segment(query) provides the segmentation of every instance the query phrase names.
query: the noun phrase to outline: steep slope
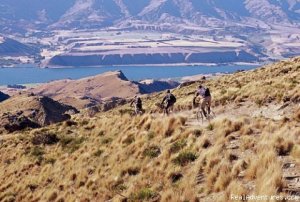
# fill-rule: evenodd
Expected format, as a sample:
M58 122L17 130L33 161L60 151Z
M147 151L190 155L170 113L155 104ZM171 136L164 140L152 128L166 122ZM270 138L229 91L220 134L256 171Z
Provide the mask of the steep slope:
M236 73L190 85L174 90L174 94L178 96L178 112L169 117L163 117L155 113L133 117L126 114L120 115L120 108L104 113L97 114L93 119L80 114L70 121L36 130L22 132L13 136L6 136L1 139L0 174L0 200L33 201L60 200L71 201L75 200L94 201L188 201L227 202L243 196L264 196L267 202L273 196L280 196L283 200L298 196L300 161L299 163L300 147L299 139L300 131L299 84L300 70L300 57L263 67L254 71ZM193 115L186 115L192 96L197 85L203 82L212 89L214 104L213 110L217 110L217 118L208 123L192 126L188 123ZM267 106L268 110L272 109L272 105L281 106L288 103L289 104L276 112L290 108L280 119L269 118L262 114L252 116L253 109L260 110ZM161 99L162 94L155 94L144 98L147 110L154 108L156 101ZM55 135L57 141L43 144L35 139L46 139ZM232 112L235 117L223 116ZM241 108L245 113L237 113ZM263 101L255 103L258 98Z
M38 52L39 51L35 48L24 44L12 39L0 36L0 56L33 56L37 54Z
M53 1L46 0L42 2L36 0L22 1L12 0L13 1L3 0L0 4L0 16L3 20L4 26L12 28L14 22L19 27L27 27L31 26L38 27L43 27L50 26L60 28L86 28L105 27L113 25L125 20L129 23L132 19L139 20L143 20L140 22L131 21L135 23L142 24L151 22L160 23L176 23L180 22L186 25L186 22L204 25L229 24L227 23L242 22L249 25L249 18L267 23L285 23L289 24L298 22L300 17L299 11L300 3L298 0L286 0L282 1L272 0L245 0L237 1L231 0L226 2L219 0L209 0L205 1L187 0L182 1L176 0L143 0L136 2L132 0L114 0L110 1L98 0L67 0L62 2L57 0ZM24 9L28 2L31 6L30 8ZM235 25L242 26L240 23Z
M120 19L123 15L121 9L115 1L99 0L77 0L75 4L60 18L58 22L53 25L54 27L59 28L76 27L87 28L100 27L111 26L115 20Z
M3 129L12 132L30 127L36 128L37 127L44 126L55 123L67 120L71 117L65 113L75 113L78 111L73 107L62 104L51 99L47 97L30 95L24 94L16 95L7 100L0 103L0 132L3 133Z

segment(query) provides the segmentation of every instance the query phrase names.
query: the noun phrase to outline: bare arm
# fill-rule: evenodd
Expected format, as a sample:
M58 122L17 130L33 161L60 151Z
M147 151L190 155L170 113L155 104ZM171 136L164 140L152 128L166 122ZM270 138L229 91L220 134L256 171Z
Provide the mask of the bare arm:
M132 100L130 105L132 108L132 106L135 101L136 100Z
M164 104L164 103L167 98L167 97L166 95L163 99L162 103L160 104Z

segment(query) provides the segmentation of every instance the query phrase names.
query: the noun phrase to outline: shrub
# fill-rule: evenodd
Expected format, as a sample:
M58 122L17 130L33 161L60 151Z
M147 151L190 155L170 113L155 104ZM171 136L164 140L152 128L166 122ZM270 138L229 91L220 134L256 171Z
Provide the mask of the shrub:
M202 131L198 129L196 129L193 131L193 135L197 137L200 137L202 135Z
M66 128L67 127L76 126L79 124L76 122L71 120L67 120L65 123Z
M255 102L260 108L263 104L263 100L259 99L256 99Z
M135 140L134 136L131 135L127 137L123 142L123 144L129 145L135 141Z
M147 148L146 148L143 153L143 155L151 158L154 158L160 155L161 151L159 147L157 146L151 146Z
M170 149L170 153L175 153L181 150L182 149L186 146L186 141L184 140L179 140L181 141L177 141L171 145Z
M171 173L169 177L172 183L175 183L179 181L183 176L181 173Z
M31 141L33 143L31 144L38 145L42 145L40 144L48 145L52 145L57 143L58 141L59 143L59 139L55 134L47 133L45 134L37 134L33 137Z
M56 159L52 158L47 158L45 161L46 164L52 164L53 165L56 161Z
M108 144L112 142L114 140L111 138L105 138L100 142L103 144Z
M197 155L193 152L187 151L183 151L185 152L181 152L174 160L173 158L173 163L177 165L184 166L191 162L195 161L197 159Z
M155 136L155 132L151 131L149 131L147 135L148 136L148 140L150 140L154 138Z
M36 146L34 147L33 147L30 153L33 157L34 156L38 157L44 155L44 151L43 148Z
M93 154L96 158L97 157L101 156L101 155L104 151L99 149Z
M130 167L126 169L121 172L121 176L125 176L127 174L130 176L134 176L139 174L140 172L140 168L138 167Z
M284 138L280 137L278 137L275 142L275 149L278 155L281 156L285 156L289 154L292 150L294 145L293 142L285 140Z
M126 115L124 114L134 115L135 111L134 113L134 110L130 109L120 109L119 111L120 115Z
M149 188L142 188L142 189L137 192L138 193L132 194L130 198L134 201L139 201L150 200L155 198L158 197L158 194L154 191Z
M210 123L209 124L207 127L207 130L212 131L214 130L214 125Z
M105 135L105 133L102 129L100 132L99 130L98 136L100 136L101 137Z
M207 139L205 139L202 144L202 148L206 149L211 146L211 144L209 140Z
M68 137L64 136L60 138L60 143L64 149L66 149L70 152L72 153L73 152L79 149L81 144L85 141L85 138L81 137L80 138L78 137Z
M44 148L38 147L40 146L36 146L32 148L30 154L32 156L36 158L38 163L41 163L44 159L44 157L43 157L45 153L43 149Z

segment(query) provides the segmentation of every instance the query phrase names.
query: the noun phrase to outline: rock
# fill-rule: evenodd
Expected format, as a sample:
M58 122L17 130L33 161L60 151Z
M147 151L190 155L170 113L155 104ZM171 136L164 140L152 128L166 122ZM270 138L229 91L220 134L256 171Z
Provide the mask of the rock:
M68 120L71 118L71 114L78 113L78 110L76 108L66 105L62 104L47 97L41 96L35 96L22 94L20 95L16 95L10 98L8 101L0 103L0 130L1 128L10 133L28 128L36 128Z
M4 116L0 118L1 122L1 123L5 123L4 124L0 124L0 128L2 126L7 132L11 133L17 131L23 130L27 128L36 128L40 127L40 125L34 122L27 117L24 117L26 116L15 114L17 115L7 114L9 115L4 115Z
M0 102L2 102L10 98L10 96L0 91Z

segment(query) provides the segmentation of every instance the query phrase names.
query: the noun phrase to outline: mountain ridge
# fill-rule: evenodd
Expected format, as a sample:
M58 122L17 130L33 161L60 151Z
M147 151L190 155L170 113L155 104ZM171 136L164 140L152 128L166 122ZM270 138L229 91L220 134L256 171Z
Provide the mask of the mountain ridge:
M34 43L41 51L41 57L37 61L43 66L81 66L80 63L88 63L82 66L107 65L141 64L140 59L144 57L145 62L162 60L159 64L172 63L178 63L176 57L161 56L164 52L177 53L183 55L187 53L187 49L203 53L207 52L214 53L222 48L227 47L231 53L243 51L252 56L252 63L272 61L298 55L300 51L300 0L242 0L236 1L208 0L204 1L190 0L142 0L137 2L132 0L68 0L63 2L46 0L42 3L35 0L30 0L26 2L34 5L28 10L23 7L25 0L20 0L19 4L17 0L1 0L0 5L0 33L8 34L30 44ZM115 63L105 61L107 57L121 61ZM76 54L80 56L86 56L79 63ZM123 54L132 62L123 61ZM201 62L202 54L196 57ZM226 53L220 57L227 58ZM245 62L240 59L234 62ZM182 59L180 63L186 63ZM69 55L73 58L68 60Z
M18 19L24 19L24 21L32 25L36 24L39 28L43 23L45 26L58 27L80 28L89 27L105 27L115 25L121 21L136 20L140 20L145 23L160 22L162 23L176 21L194 23L202 26L208 23L217 24L224 24L233 23L242 22L246 24L249 18L257 20L266 23L276 24L283 23L291 24L295 23L299 24L300 14L300 0L290 1L286 0L279 2L275 0L246 0L225 2L218 0L201 1L189 0L180 1L178 0L143 0L138 3L128 0L115 0L111 1L99 0L70 0L62 2L58 1L45 1L46 4L39 3L35 0L30 0L34 6L29 10L25 10L20 7L24 4L24 0L22 0L18 5L16 0L9 1L3 0L0 4L0 9L4 10L6 7L6 12L2 12L0 16L4 21L5 26L5 20L15 22L22 27Z

